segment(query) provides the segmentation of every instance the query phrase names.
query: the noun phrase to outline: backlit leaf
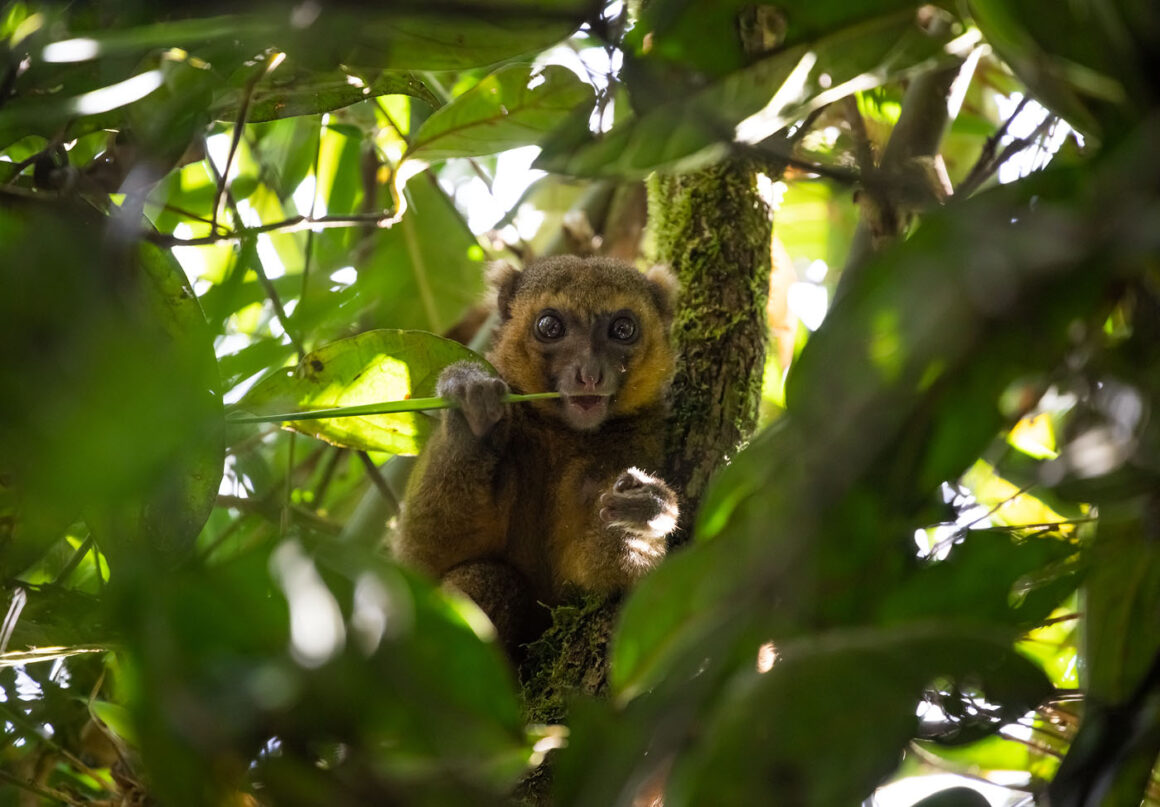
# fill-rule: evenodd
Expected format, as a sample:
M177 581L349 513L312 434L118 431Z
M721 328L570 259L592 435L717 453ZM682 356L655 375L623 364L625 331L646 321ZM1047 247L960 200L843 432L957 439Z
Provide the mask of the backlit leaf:
M459 360L473 360L486 365L482 358L458 343L419 331L375 330L328 344L304 356L296 367L279 370L261 380L245 397L238 408L258 415L375 403L433 396L438 375L445 366ZM291 422L287 427L341 446L400 454L417 454L435 422L424 414L410 412Z

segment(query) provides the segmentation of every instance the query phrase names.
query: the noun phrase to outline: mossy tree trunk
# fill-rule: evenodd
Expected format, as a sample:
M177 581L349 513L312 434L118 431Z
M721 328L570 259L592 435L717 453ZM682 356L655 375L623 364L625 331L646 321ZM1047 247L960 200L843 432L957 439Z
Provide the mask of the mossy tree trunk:
M649 214L658 260L671 266L681 282L681 294L673 331L680 355L673 387L665 479L683 493L682 533L686 533L709 478L752 434L759 410L767 338L766 309L770 271L771 213L757 190L758 165L733 159L690 174L653 177L649 183Z

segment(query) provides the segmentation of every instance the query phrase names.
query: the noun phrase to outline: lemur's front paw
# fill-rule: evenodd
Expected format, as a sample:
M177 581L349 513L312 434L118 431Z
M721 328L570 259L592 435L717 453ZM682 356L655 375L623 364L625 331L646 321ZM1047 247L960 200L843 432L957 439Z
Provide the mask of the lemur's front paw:
M506 405L503 400L509 391L508 385L500 378L490 375L478 365L468 362L459 362L444 369L437 383L437 394L454 402L460 415L465 419L472 433L481 438L487 435L506 414Z
M600 519L607 526L622 529L638 537L656 541L665 537L675 529L679 512L676 494L661 480L648 474L637 468L633 467L623 472L608 491L599 497Z

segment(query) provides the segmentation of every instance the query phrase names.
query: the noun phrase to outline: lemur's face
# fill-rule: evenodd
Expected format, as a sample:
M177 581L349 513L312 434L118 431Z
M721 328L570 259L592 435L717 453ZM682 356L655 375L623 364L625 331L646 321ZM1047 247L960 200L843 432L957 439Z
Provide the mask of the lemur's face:
M610 261L588 262L574 258L532 265L515 279L504 309L507 315L491 358L502 376L519 392L561 392L562 399L537 402L540 411L554 415L575 430L594 430L610 418L630 414L663 398L675 365L669 338L669 310L664 306L669 291L625 264Z

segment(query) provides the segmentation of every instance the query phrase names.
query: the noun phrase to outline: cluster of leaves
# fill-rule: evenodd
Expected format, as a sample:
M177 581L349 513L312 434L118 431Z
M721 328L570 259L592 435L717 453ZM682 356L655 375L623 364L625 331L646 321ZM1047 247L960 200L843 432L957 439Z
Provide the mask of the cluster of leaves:
M975 772L1005 768L1053 779L1052 804L1086 804L1089 793L1116 793L1126 804L1145 792L1160 736L1154 709L1160 560L1153 519L1159 454L1155 422L1145 416L1160 397L1160 282L1154 221L1160 166L1149 45L1160 41L1157 13L1134 3L1083 4L1098 25L1082 40L1045 1L978 0L960 15L910 2L649 2L631 27L623 12L576 0L394 5L390 10L303 3L293 9L159 14L132 4L10 5L0 20L0 578L10 599L1 635L5 727L1 776L25 792L73 803L146 792L169 804L241 799L243 791L271 803L499 803L527 768L564 743L560 727L527 727L511 673L470 603L460 602L389 562L378 544L412 454L430 426L414 412L294 422L329 444L229 418L225 402L259 414L424 397L442 366L467 348L414 330L453 329L480 294L485 258L545 250L544 233L477 238L449 192L491 182L501 169L493 153L539 143L538 165L548 172L496 226L528 205L553 224L601 180L692 168L733 154L796 166L786 218L836 214L853 223L824 176L872 185L872 165L842 158L883 142L909 74L973 65L966 103L943 149L953 181L967 183L972 156L996 148L993 98L1022 86L979 42L988 42L1030 89L1098 145L1094 156L924 215L909 240L874 257L808 340L780 397L779 418L716 480L697 518L696 545L674 556L628 599L614 642L608 702L578 702L566 746L555 761L555 798L561 804L627 804L660 778L669 804L855 802L916 757ZM1074 653L1073 618L1039 630L1086 573L1083 727L1057 772L1062 687L1076 685L1047 641ZM803 228L782 237L792 252L835 262L848 244L851 227ZM958 547L925 561L912 556L914 532L943 522ZM599 51L617 72L587 81L552 60ZM994 505L991 530L969 530L953 508ZM1019 745L994 733L1022 720L1034 739ZM855 100L861 128L832 113L842 98Z

